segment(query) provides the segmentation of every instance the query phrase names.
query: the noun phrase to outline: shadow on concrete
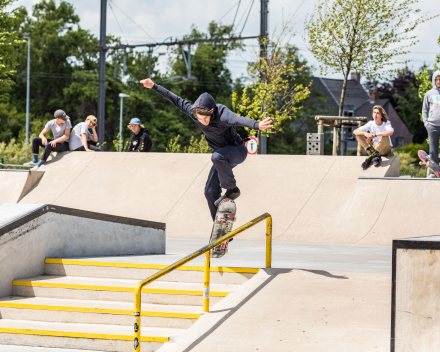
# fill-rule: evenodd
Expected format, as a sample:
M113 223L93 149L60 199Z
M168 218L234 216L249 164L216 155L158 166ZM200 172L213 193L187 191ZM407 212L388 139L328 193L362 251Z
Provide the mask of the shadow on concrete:
M313 270L299 269L295 269L298 270L304 271L331 278L340 279L350 279L346 276L342 276L334 275L329 272L322 270Z
M182 352L187 352L192 350L194 348L212 333L243 306L273 280L279 275L289 273L293 271L293 269L260 269L266 271L270 276L254 290L236 306L232 308L228 309L218 310L212 310L211 313L230 311L222 318L212 327L184 350Z

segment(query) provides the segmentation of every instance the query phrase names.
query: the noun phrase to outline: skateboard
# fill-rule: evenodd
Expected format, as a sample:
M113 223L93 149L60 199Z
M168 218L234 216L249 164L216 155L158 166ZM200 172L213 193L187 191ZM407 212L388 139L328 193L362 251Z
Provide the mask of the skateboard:
M421 150L419 150L418 153L418 155L421 161L420 160L420 165L426 164L427 167L434 173L437 178L440 178L440 168L431 158L425 151Z
M236 205L234 201L230 199L225 199L218 205L216 216L214 222L210 239L210 243L214 242L231 232L234 223L236 219L235 217L236 213ZM220 258L226 254L228 250L228 244L233 240L231 239L224 242L218 246L213 249L211 253L213 258Z
M13 167L28 168L29 169L33 167L33 166L16 165L12 164L6 164L0 163L0 166L2 166L6 168L7 169L11 169L9 168Z

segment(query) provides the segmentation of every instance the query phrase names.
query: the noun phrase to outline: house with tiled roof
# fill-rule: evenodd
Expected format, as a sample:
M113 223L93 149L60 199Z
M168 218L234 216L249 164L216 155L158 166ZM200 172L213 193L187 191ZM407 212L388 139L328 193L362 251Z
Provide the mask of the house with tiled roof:
M351 74L351 80L347 81L346 93L344 103L344 116L349 116L366 117L372 121L372 114L373 106L380 105L384 108L394 129L393 137L391 137L394 147L412 143L412 135L408 128L405 124L388 99L379 99L379 94L375 91L367 92L360 83L361 74ZM324 111L324 115L337 116L338 114L342 89L343 84L343 80L339 79L324 78L320 77L315 77L313 84L315 88L323 94L326 99L325 105L321 107ZM349 144L349 149L354 149L357 145L353 136L351 136L352 141Z

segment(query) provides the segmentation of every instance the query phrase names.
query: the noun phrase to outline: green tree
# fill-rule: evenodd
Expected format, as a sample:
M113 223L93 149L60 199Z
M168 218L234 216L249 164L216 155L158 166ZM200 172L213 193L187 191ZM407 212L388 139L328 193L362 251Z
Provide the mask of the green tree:
M8 93L13 84L11 77L15 72L16 61L14 55L14 46L24 41L22 40L18 40L18 32L12 28L17 16L19 9L16 9L11 11L7 11L6 7L12 4L16 0L0 0L0 100L4 101L8 97Z
M273 128L267 133L283 132L285 127L284 122L292 119L298 116L299 111L302 107L300 103L309 96L310 92L309 87L301 82L295 80L299 75L304 66L298 66L298 61L296 58L296 51L288 46L283 46L283 41L289 31L286 23L281 34L277 37L273 37L272 41L266 41L267 49L267 58L259 58L259 53L255 53L256 62L248 67L252 78L252 83L248 87L244 87L241 96L234 91L232 101L234 110L239 114L260 121L268 117L273 121ZM249 134L256 134L253 130Z
M395 62L394 58L408 53L411 46L415 45L418 41L413 34L414 29L419 25L435 17L419 16L420 10L410 7L419 0L321 0L312 13L306 20L305 27L308 47L320 64L321 74L329 73L341 73L344 77L339 108L339 116L342 116L348 77L351 70L366 76L381 79L385 78L400 71L396 66L400 64L406 64L408 60Z

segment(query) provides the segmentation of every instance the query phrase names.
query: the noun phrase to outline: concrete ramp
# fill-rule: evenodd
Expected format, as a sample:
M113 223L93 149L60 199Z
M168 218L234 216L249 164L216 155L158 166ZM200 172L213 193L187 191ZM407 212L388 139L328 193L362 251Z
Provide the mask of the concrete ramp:
M32 188L36 183L40 180L44 173L39 171L35 172L20 170L0 170L0 203L18 203Z
M44 203L167 223L167 237L194 238L207 238L212 226L203 191L212 163L208 154L182 154L160 153L137 154L127 153L66 153L58 160L54 159L41 168L46 173L37 186L22 199L20 203ZM235 173L242 195L237 201L238 211L237 227L266 212L272 213L274 220L274 238L283 241L353 243L362 237L358 234L349 238L341 235L340 225L345 225L347 213L351 215L348 222L356 223L363 214L353 214L352 208L361 207L354 198L358 197L358 176L378 177L397 176L399 171L399 160L395 158L385 159L379 168L371 168L365 171L359 168L363 158L353 157L258 155L248 157L247 161L236 168ZM265 225L261 224L241 235L242 240L264 240Z

